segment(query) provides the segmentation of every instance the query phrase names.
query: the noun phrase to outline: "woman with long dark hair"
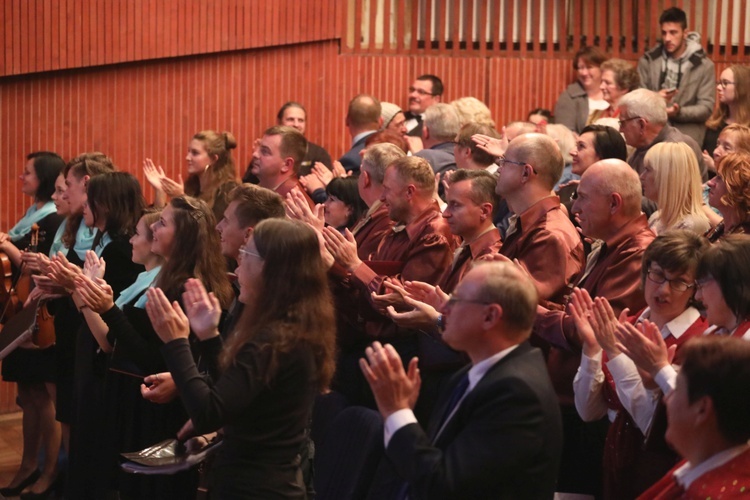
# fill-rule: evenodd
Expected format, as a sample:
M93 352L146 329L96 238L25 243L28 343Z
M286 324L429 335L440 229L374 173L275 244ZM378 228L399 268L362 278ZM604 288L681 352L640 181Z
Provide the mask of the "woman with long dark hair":
M188 319L177 304L171 303L160 289L149 289L147 310L157 332L166 344L162 350L196 433L203 433L224 428L224 443L212 468L211 498L305 498L305 490L297 458L316 394L327 388L334 371L335 330L332 304L318 238L315 231L301 223L271 218L260 223L243 249L237 274L240 287L239 300L245 304L243 315L220 354L220 375L208 379L199 374L190 351Z

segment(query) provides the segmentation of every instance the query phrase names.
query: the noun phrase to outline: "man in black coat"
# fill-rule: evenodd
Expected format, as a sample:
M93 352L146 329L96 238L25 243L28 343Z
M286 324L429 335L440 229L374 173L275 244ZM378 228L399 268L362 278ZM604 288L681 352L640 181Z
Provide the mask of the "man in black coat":
M366 351L367 361L362 360L361 365L384 419L386 454L393 467L404 482L391 497L416 499L465 498L553 498L562 444L561 419L557 402L541 352L529 345L528 340L534 320L537 302L536 290L526 274L510 263L480 263L467 274L452 296L442 307L444 328L443 338L453 349L465 351L471 359L471 365L456 375L439 401L426 431L419 426L411 410L419 393L420 378L415 357L405 372L398 355L390 345L382 346L376 342Z

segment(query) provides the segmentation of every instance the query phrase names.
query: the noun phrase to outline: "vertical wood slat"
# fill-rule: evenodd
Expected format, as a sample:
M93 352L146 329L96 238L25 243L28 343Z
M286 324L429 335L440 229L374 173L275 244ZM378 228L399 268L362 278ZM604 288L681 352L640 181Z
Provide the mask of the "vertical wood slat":
M526 27L528 11L530 3L525 2L521 2L519 12L519 37L520 55L522 58L526 57L528 52L526 43L527 37L527 31Z
M730 61L737 59L732 54L732 47L733 21L733 17L734 13L733 10L734 2L728 2L728 5L726 17L727 21L726 26L726 30L723 34L725 37L725 57ZM716 41L720 43L721 37Z
M738 46L737 61L740 62L744 61L745 57L744 52L745 42L746 44L745 36L747 17L747 0L741 0L740 5L740 14L739 29Z
M500 11L501 0L492 0L490 12L491 17L490 28L491 51L492 55L499 55L501 50L500 29Z
M452 48L451 52L454 56L458 56L461 52L460 47L460 31L459 14L462 2L458 0L452 0L453 18L452 22L450 24L451 28L450 33L450 39L452 43ZM440 29L443 33L441 35L439 47L439 52L446 52L444 33L445 27L445 20L441 19ZM464 18L464 29L466 25ZM446 1L446 8L448 4Z
M720 43L721 37L721 28L722 10L722 6L723 2L719 1L716 4L715 14L714 33L712 41L715 51L718 55L718 48Z
M424 52L428 55L432 53L432 41L433 37L432 20L432 10L433 0L424 0L425 2L424 27L425 27L424 42Z

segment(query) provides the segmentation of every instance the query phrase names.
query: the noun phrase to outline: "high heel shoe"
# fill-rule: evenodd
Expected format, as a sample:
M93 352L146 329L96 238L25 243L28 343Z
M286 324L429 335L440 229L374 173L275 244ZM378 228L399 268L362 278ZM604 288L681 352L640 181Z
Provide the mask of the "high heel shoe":
M5 497L12 496L17 496L28 486L32 484L37 481L41 474L41 470L37 469L26 478L22 481L15 487L10 487L0 488L0 495Z
M59 490L63 480L63 476L60 472L44 491L38 493L28 492L20 492L20 499L25 500L44 500L50 497L53 492Z

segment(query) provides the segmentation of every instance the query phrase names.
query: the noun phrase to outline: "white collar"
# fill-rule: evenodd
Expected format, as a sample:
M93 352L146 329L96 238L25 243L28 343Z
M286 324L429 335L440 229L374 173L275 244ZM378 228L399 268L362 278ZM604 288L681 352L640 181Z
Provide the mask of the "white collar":
M750 445L748 443L727 449L716 454L693 467L688 461L682 466L675 470L673 474L677 483L687 490L693 482L708 472L720 467L749 449Z
M512 351L518 347L518 344L501 351L488 358L481 361L471 367L468 373L469 381L469 386L466 392L467 393L473 389L485 375L489 370L492 367Z
M665 324L661 331L662 337L666 339L670 335L677 339L678 339L699 319L700 315L699 311L693 307L688 307L685 311L672 320ZM650 318L650 308L647 307L638 318L637 322Z

